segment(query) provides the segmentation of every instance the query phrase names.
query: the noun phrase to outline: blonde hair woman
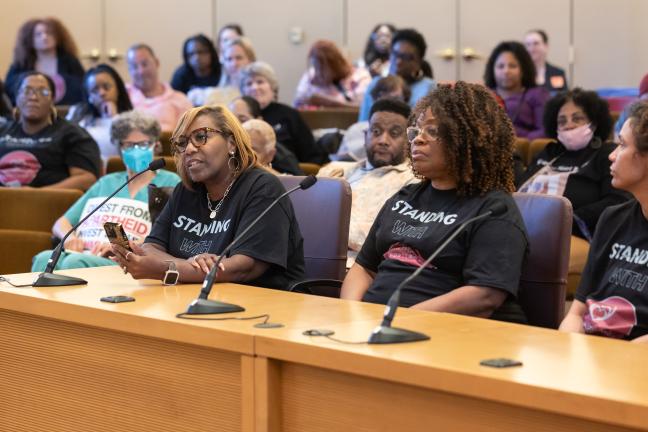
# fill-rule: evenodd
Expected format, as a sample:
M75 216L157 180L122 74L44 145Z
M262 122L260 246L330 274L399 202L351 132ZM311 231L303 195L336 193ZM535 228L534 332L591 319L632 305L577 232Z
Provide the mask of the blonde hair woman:
M182 116L171 138L179 174L182 180L154 225L142 248L132 244L133 251L129 252L118 246L114 247L118 263L137 279L143 278L164 279L167 273L177 271L179 281L193 283L202 281L227 245L259 214L285 190L276 177L260 166L250 143L250 138L234 115L224 106L204 106L189 110ZM303 242L290 200L285 198L276 206L231 250L230 255L222 261L223 269L217 273L217 281L244 282L251 285L284 289L304 277Z

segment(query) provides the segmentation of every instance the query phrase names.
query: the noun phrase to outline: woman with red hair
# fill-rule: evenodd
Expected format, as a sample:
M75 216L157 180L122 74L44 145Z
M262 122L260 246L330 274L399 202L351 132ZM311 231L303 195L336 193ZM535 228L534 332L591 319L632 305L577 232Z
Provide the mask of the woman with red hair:
M14 49L14 57L6 78L7 93L15 104L16 97L16 86L22 73L29 71L36 71L47 75L54 81L56 88L56 104L65 105L72 105L83 101L82 90L84 70L78 59L78 49L68 30L58 19L51 17L30 19L22 25L18 32L16 43Z
M302 77L298 85L294 103L295 107L300 108L308 106L318 107L322 106L331 107L358 107L363 97L368 84L372 80L370 75L365 68L354 68L341 52L334 42L326 40L319 40L314 43L308 54L309 67Z

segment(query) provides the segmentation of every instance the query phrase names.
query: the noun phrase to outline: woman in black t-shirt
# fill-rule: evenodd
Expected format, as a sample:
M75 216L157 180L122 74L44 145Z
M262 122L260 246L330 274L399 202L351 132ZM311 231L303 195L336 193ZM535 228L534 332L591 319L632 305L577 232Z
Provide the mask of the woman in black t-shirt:
M137 279L146 278L163 279L167 270L178 269L179 281L193 283L202 281L227 245L285 190L277 178L259 165L251 146L249 137L233 114L222 106L204 106L187 111L182 117L172 136L178 172L182 180L153 226L152 231L141 248L132 243L133 253L118 246L113 246L118 263ZM303 242L290 200L284 198L232 248L217 276L218 281L242 282L263 287L285 289L303 278L304 267Z
M620 133L619 144L610 155L612 186L630 193L636 198L623 204L610 207L604 211L600 218L592 241L586 266L572 305L560 327L562 331L593 334L648 343L648 196L646 192L648 188L648 102L643 101L633 105Z
M15 119L0 127L0 186L23 186L57 188L88 189L99 177L101 164L97 144L88 133L79 127L57 117L54 105L55 91L54 83L48 76L38 72L32 71L24 74L19 81Z
M561 195L570 200L574 210L573 234L588 241L603 210L610 206L624 202L627 198L624 193L611 187L610 164L608 157L614 148L614 144L607 141L614 125L606 102L594 92L577 88L568 92L559 94L550 100L545 107L544 120L545 130L549 137L556 139L545 147L533 160L519 182L520 191Z
M524 321L524 315L515 300L527 244L525 228L519 212L510 194L513 189L512 152L514 137L511 122L487 89L481 86L459 82L454 87L443 85L419 101L412 116L416 125L408 129L412 169L424 181L403 188L386 203L377 217L354 265L345 278L342 289L342 298L386 303L396 287L420 265L465 220L487 211L495 205L503 204L506 210L502 215L485 219L470 226L449 244L420 276L404 287L401 296L401 305L425 310L449 312L514 321Z

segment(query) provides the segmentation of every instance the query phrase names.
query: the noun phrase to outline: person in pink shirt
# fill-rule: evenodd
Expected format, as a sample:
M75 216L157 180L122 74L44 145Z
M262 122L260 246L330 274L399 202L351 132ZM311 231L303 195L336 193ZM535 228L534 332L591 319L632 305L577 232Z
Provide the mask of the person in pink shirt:
M128 68L133 82L126 85L134 109L150 114L158 120L163 131L173 131L178 120L184 112L194 107L184 93L173 90L169 84L161 82L159 78L159 62L151 47L145 44L137 44L129 48L127 55Z

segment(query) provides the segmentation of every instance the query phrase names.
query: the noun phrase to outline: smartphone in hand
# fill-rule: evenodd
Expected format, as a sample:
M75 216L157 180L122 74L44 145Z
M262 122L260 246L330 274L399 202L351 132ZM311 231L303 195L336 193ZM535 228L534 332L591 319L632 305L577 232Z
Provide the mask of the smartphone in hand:
M124 230L120 223L110 222L104 222L104 229L108 238L110 243L118 245L131 252L132 252L128 239Z

